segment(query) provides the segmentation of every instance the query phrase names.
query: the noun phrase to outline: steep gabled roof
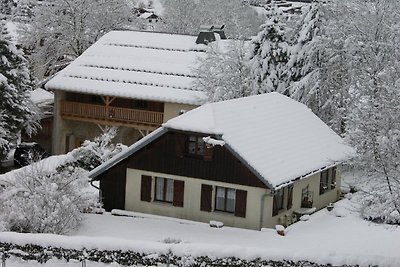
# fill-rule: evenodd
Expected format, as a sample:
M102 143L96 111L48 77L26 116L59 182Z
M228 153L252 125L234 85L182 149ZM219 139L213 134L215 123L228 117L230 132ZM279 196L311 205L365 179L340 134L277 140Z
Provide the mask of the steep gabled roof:
M103 172L134 153L163 134L168 130L176 130L201 133L218 137L225 142L228 149L244 162L256 176L260 178L268 187L276 189L296 179L307 176L328 167L333 166L350 158L354 154L354 150L345 144L342 139L304 105L277 93L271 93L215 103L209 103L188 112L167 122L160 128L109 161L98 167L91 172L89 177L94 178Z
M197 65L197 58L203 56L207 46L195 43L196 36L150 32L132 31L113 31L106 34L69 65L46 84L47 89L68 91L128 98L199 105L205 103L206 97L204 93L193 89L192 82L194 78L192 71Z
M304 105L278 93L271 93L215 103L209 103L170 120L163 125L163 127L176 130L199 132L201 133L220 136L227 146L251 167L259 176L263 178L265 183L277 188L293 180L346 160L354 154L353 149L345 144L342 139Z

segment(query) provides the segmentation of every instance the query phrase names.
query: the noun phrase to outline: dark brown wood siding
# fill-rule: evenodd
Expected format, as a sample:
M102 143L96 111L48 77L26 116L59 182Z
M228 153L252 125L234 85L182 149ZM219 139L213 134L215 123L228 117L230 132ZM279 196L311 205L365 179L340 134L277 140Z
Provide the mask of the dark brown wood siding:
M106 211L110 211L113 209L125 209L125 199L126 177L126 166L123 162L118 168L113 167L102 174L102 180L100 180L100 188L102 192L102 196L103 206Z
M264 184L241 162L225 147L218 146L212 147L212 158L206 160L200 157L191 157L186 154L186 145L187 135L179 132L168 132L152 142L131 156L107 170L95 179L100 181L100 185L103 195L104 208L108 211L112 209L124 209L125 203L126 169L130 168L182 176L229 183L266 188ZM211 211L211 196L212 188L211 185L209 191L209 206L208 210ZM202 205L203 203L203 196L202 194Z
M212 208L212 191L213 187L210 185L202 184L201 187L201 203L200 210L203 211L211 212Z
M245 218L246 216L247 196L247 191L243 190L236 190L235 210L235 216L241 217Z
M186 145L187 135L179 132L168 132L162 136L131 156L127 160L127 167L137 169L189 177L235 184L265 188L266 186L241 162L224 146L216 146L212 148L212 158L196 157L190 156L186 154Z

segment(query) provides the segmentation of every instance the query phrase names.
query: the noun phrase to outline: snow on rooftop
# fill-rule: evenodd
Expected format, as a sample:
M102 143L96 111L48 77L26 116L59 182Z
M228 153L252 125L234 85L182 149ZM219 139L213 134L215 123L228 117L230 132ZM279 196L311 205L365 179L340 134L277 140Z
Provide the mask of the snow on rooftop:
M7 82L7 78L2 74L0 72L0 83L5 82Z
M325 167L334 165L347 159L353 154L353 149L344 144L343 140L304 105L278 93L270 93L261 95L214 103L209 103L168 121L163 126L171 129L196 132L221 136L222 140L240 156L257 172L264 178L267 183L276 188L292 180Z
M55 102L54 101L54 95L51 93L41 88L38 88L30 92L30 96L32 101L36 104L51 103Z
M194 90L192 84L194 77L191 71L198 65L197 57L203 57L206 46L195 44L196 36L150 32L130 31L113 31L105 35L89 48L79 57L46 84L46 89L61 90L129 98L136 98L157 101L173 102L198 105L206 102L206 95L202 92Z

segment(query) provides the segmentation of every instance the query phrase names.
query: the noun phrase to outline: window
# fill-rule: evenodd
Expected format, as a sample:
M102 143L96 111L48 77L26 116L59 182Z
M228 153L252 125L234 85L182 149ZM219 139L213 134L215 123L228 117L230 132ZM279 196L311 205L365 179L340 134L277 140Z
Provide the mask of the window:
M309 185L306 186L306 187L302 189L301 202L301 208L312 208L313 204L313 192L309 191Z
M335 189L336 187L336 167L333 167L331 170L331 189Z
M277 215L281 209L282 210L284 207L284 190L283 188L276 191L275 192L273 199L273 216Z
M158 201L166 202L171 203L173 202L173 191L174 187L173 186L174 184L172 179L165 178L155 177L155 200Z
M328 169L321 172L320 175L320 194L322 194L328 191L336 188L336 167L334 167L329 169Z
M328 170L325 170L320 173L320 191L319 189L320 194L322 194L329 190L328 185L328 180L329 176L328 175Z
M196 136L189 136L188 143L188 151L187 151L189 155L193 155L204 156L204 142L202 137Z
M215 210L233 213L235 212L236 191L237 190L229 188L221 187L216 187L216 193Z

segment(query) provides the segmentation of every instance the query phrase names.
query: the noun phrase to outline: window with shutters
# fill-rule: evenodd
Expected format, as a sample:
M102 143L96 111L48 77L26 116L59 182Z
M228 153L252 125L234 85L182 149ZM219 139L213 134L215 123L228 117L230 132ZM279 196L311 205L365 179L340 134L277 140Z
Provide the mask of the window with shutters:
M328 191L332 190L336 188L336 167L334 167L329 169L328 169L321 172L320 175L320 186L319 191L320 195Z
M236 190L231 188L219 187L217 185L216 189L215 204L215 210L233 213L235 212L235 210Z
M284 189L282 188L283 189L276 190L274 195L273 198L273 216L277 215L279 212L279 211L284 209Z
M155 177L155 200L158 201L166 202L171 203L173 202L173 196L174 190L173 186L174 184L172 179L157 177Z

